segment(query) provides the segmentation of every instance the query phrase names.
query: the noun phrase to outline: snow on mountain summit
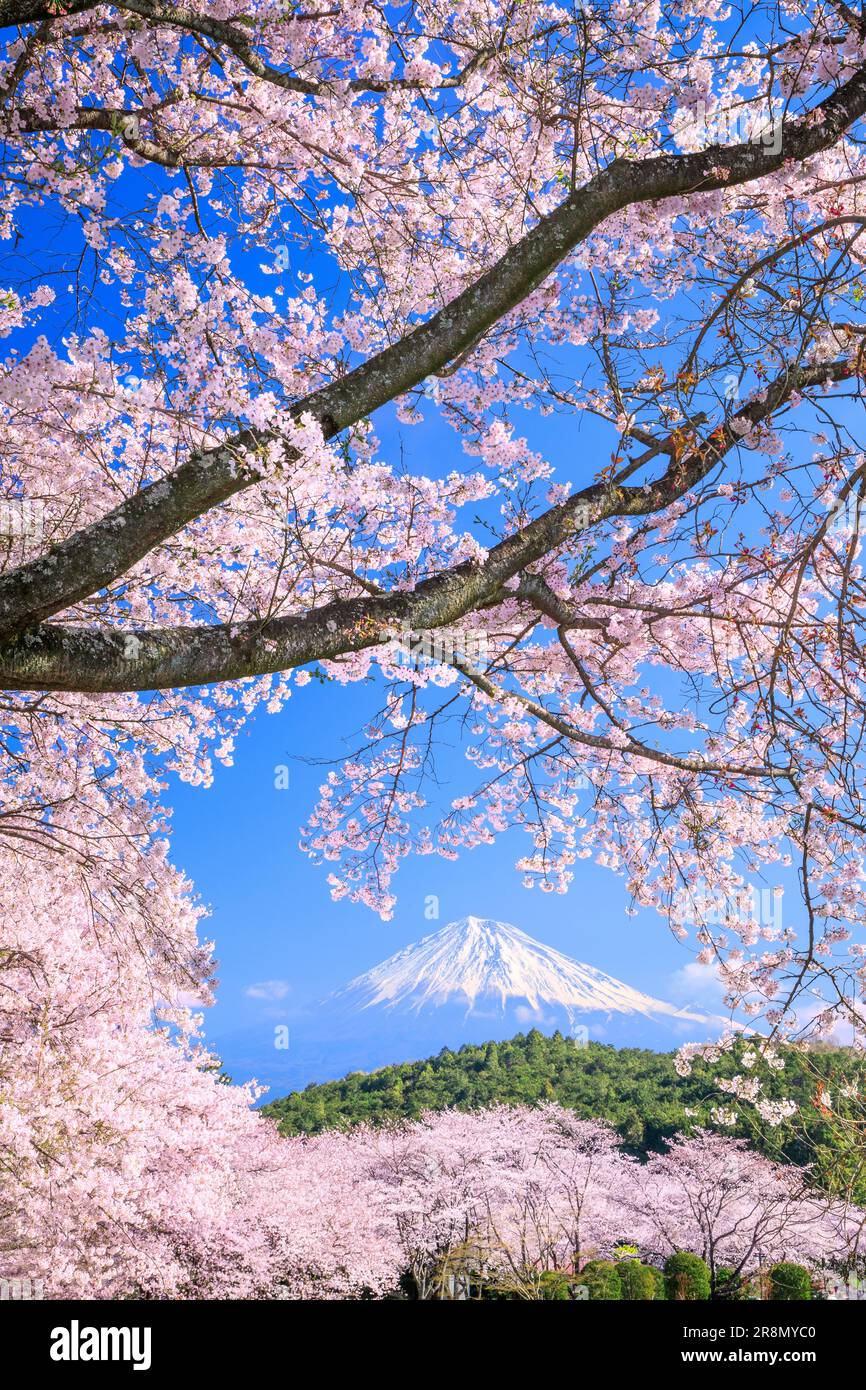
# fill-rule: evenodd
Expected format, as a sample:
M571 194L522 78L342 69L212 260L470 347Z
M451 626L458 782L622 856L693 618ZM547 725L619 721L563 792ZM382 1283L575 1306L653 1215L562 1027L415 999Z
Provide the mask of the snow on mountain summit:
M387 1011L416 1012L459 1002L469 1011L493 1004L503 1009L511 1002L522 1002L535 1012L558 1005L570 1016L579 1012L639 1014L649 1017L665 1015L676 1019L705 1022L707 1016L680 1009L643 993L593 967L577 961L536 940L511 924L469 915L412 944L351 981L330 999L349 1009L361 1011L382 1005Z

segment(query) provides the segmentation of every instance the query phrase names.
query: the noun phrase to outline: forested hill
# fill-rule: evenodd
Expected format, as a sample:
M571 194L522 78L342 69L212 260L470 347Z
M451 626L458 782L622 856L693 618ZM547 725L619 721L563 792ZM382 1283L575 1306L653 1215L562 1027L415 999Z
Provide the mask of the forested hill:
M316 1133L328 1128L346 1128L362 1122L382 1123L393 1117L416 1117L425 1110L449 1107L475 1108L497 1103L536 1103L554 1099L584 1117L606 1120L616 1128L627 1147L636 1152L659 1147L665 1138L700 1124L716 1129L711 1112L720 1107L731 1109L730 1100L715 1088L712 1077L721 1068L704 1066L689 1078L677 1075L673 1054L592 1044L582 1046L558 1033L548 1037L534 1030L505 1042L463 1046L457 1051L444 1050L426 1060L385 1067L371 1073L354 1072L341 1080L311 1086L264 1106L285 1134ZM820 1167L823 1148L831 1139L830 1123L816 1102L822 1080L834 1082L864 1068L844 1049L824 1048L803 1053L787 1051L784 1070L775 1074L766 1092L773 1098L789 1097L801 1105L798 1120L770 1129L744 1117L723 1132L746 1136L762 1150L802 1163L814 1162ZM743 1068L735 1058L726 1059L724 1070L730 1074Z

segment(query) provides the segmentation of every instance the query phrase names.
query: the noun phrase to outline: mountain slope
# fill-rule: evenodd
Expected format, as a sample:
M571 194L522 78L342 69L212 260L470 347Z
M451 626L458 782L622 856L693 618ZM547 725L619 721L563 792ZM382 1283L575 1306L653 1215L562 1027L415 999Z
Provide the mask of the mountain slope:
M425 1111L447 1108L474 1109L499 1103L534 1104L554 1099L587 1117L602 1118L614 1124L628 1143L643 1147L687 1124L686 1107L698 1109L708 1093L705 1078L677 1076L671 1053L615 1048L595 1043L580 1047L559 1032L547 1037L533 1030L507 1040L444 1050L426 1059L389 1066L369 1073L355 1072L343 1078L310 1087L265 1105L264 1113L276 1119L283 1134L314 1133L330 1128L349 1128L358 1123L382 1124L398 1118L416 1118Z

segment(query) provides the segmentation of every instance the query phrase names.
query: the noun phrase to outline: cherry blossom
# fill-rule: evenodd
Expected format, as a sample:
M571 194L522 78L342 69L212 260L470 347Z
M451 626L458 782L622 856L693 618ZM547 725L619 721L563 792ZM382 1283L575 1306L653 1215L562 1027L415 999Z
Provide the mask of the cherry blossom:
M721 979L732 1012L764 1038L863 1037L866 966L863 836L862 301L864 50L859 16L825 0L754 7L742 34L717 0L654 5L434 0L424 6L314 8L257 0L240 17L227 0L8 1L0 6L0 239L0 683L3 687L0 844L2 1068L16 1224L46 1231L61 1288L268 1283L272 1273L262 1236L245 1234L241 1149L281 1166L196 1040L213 970L193 889L168 857L167 773L206 789L248 719L316 695L317 678L380 691L380 710L323 785L302 837L334 895L394 915L400 867L412 853L449 860L519 830L515 869L525 885L562 894L591 857L621 880L623 908L652 910ZM431 752L459 726L466 780L443 805ZM756 1105L770 1124L785 1116L745 1080L720 1106ZM389 1258L377 1253L357 1277L379 1287ZM410 658L417 634L437 634L433 657ZM436 457L411 443L435 423ZM761 896L785 888L781 914Z

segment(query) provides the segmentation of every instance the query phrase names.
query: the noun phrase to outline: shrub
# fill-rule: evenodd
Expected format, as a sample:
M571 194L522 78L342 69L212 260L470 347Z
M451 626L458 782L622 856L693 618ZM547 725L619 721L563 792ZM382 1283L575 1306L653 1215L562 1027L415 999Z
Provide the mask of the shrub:
M665 1300L667 1296L666 1290L665 1277L663 1271L655 1267L651 1267L651 1271L654 1282L655 1291L654 1296L655 1300Z
M714 1298L726 1301L741 1301L747 1299L749 1295L748 1286L742 1276L730 1268L721 1266L715 1272Z
M543 1271L538 1280L538 1299L548 1301L552 1300L559 1301L569 1300L571 1294L571 1281L568 1275L560 1271Z
M636 1259L628 1259L620 1262L617 1267L620 1279L623 1299L629 1301L654 1300L656 1296L656 1283L653 1270Z
M810 1273L804 1266L789 1262L780 1262L770 1268L770 1297L774 1300L809 1300L812 1296L812 1286Z
M619 1269L612 1261L594 1260L587 1263L580 1273L580 1282L588 1288L590 1300L620 1300L623 1296Z
M665 1278L667 1299L693 1301L709 1299L711 1290L710 1270L704 1260L699 1256L686 1252L677 1252L668 1258L665 1264Z

